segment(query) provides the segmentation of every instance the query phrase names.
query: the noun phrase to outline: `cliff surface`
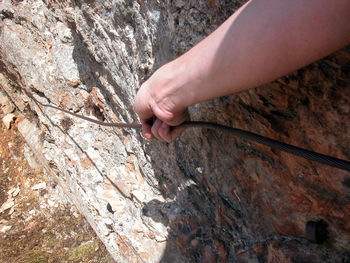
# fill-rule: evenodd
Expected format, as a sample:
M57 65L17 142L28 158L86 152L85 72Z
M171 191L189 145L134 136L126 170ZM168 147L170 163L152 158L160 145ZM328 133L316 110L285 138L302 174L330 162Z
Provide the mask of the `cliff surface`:
M75 1L29 0L25 1L2 1L0 5L1 28L0 35L0 85L27 118L18 123L19 128L45 170L84 215L117 262L349 262L350 244L350 176L348 172L309 161L219 132L195 129L187 130L182 137L170 144L144 140L137 130L101 127L52 109L42 108L26 95L23 90L30 90L38 100L81 114L108 122L137 122L137 117L133 110L133 101L140 85L155 69L184 52L211 32L245 1L152 1L92 0ZM349 117L350 95L350 52L346 48L288 76L256 89L193 106L190 110L192 119L210 121L251 131L272 138L343 159L350 160L350 124ZM321 220L327 224L328 239L319 245L305 239L305 227L308 221L317 222Z

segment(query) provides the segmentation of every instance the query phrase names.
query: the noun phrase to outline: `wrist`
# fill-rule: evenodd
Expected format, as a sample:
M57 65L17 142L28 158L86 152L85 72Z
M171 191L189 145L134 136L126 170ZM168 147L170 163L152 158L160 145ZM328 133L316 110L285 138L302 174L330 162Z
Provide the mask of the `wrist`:
M173 89L174 99L176 98L177 103L181 108L185 108L203 101L205 94L202 94L203 89L206 85L205 80L205 74L203 74L203 66L198 64L201 62L192 54L188 54L188 52L167 64L168 69L171 74L171 85L170 85Z
M174 69L175 75L181 76L181 84L182 88L186 93L186 97L182 100L189 106L214 98L217 95L218 89L212 87L216 87L214 81L218 82L217 78L220 72L217 72L213 63L215 60L215 52L212 52L212 48L206 38L204 40L175 60L171 62L172 66Z
M154 103L160 108L170 112L180 112L184 111L187 107L193 104L194 98L194 92L191 86L190 82L190 78L186 71L187 67L177 59L166 64L157 70L152 76L148 83L151 88L150 93Z

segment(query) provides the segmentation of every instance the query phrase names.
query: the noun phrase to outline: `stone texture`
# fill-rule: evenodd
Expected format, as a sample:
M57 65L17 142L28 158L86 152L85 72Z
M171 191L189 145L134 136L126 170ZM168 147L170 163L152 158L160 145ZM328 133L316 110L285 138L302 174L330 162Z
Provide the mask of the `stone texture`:
M14 114L10 113L6 115L5 114L5 118L4 116L2 120L3 122L3 123L7 129L10 129L11 126L14 122L16 116Z
M138 131L106 128L72 118L52 109L42 109L23 93L23 88L30 89L40 101L57 105L65 109L106 121L137 121L132 106L138 87L156 68L187 50L211 32L244 1L89 1L28 0L24 1L1 1L0 6L1 29L0 34L0 83L2 88L29 118L17 120L19 129L31 147L40 163L90 223L117 262L304 262L348 262L350 250L350 181L348 172L311 162L221 133L205 130L187 130L179 140L170 144L144 140ZM207 120L244 129L350 161L349 81L350 51L346 48L328 57L277 81L246 92L193 106L190 111L193 119ZM307 221L321 219L328 223L329 237L325 244L317 245L306 241L304 230Z

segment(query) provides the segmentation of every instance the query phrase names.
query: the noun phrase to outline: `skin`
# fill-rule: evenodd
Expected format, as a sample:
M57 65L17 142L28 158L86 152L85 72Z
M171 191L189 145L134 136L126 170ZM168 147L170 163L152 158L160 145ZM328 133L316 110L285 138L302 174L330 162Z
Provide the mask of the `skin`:
M171 130L170 126L176 126L189 118L187 108L191 105L222 96L232 94L264 84L278 78L321 58L350 43L350 0L311 0L305 1L297 0L253 0L246 3L218 28L206 38L183 55L159 68L147 81L143 83L135 99L134 108L142 123L143 134L147 139L155 138L169 142L177 138L181 133L181 129ZM152 125L146 123L153 118L157 117Z

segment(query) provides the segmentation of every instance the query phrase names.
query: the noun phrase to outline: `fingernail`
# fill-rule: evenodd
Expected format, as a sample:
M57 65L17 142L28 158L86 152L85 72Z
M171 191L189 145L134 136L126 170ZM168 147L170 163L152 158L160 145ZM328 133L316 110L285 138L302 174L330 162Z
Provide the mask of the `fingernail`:
M143 133L143 136L147 139L152 139L152 137L153 137L151 133Z

